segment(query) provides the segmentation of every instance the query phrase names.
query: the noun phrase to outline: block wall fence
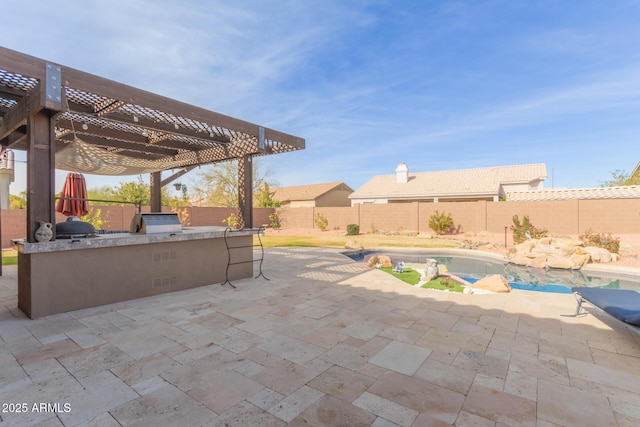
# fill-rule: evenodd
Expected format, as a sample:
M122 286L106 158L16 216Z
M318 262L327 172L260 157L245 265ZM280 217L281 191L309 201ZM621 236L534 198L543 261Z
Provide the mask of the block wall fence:
M391 232L410 231L433 233L428 224L429 218L435 211L451 213L456 231L460 233L486 231L493 233L504 233L504 227L511 227L513 215L518 215L521 220L526 214L535 226L548 229L550 233L559 235L580 234L589 229L595 232L622 234L640 233L640 199L621 199L617 200L580 200L525 202L493 202L489 201L422 203L364 204L352 207L336 208L319 207L313 208L277 208L283 227L289 228L317 228L314 219L318 213L327 218L329 230L336 229L345 230L349 223L359 224L361 233L368 233L374 230Z
M183 226L225 226L222 221L238 210L233 208L211 207L184 207L177 210ZM12 239L24 238L26 234L26 209L4 209L0 212L2 249L10 248ZM100 209L100 216L106 223L105 229L115 231L128 231L131 219L138 209L132 206L97 206L91 206L91 211ZM275 210L271 208L254 208L253 212L254 226L258 226L269 223L269 215ZM56 212L56 222L66 221L66 216ZM162 212L172 212L171 207L163 207ZM142 207L142 212L150 212L150 207Z
M433 233L428 226L429 217L436 211L451 213L456 231L460 233L486 231L493 233L501 233L512 224L512 217L517 214L521 218L527 214L535 226L548 229L551 234L579 234L589 229L595 232L608 232L616 234L640 234L640 199L618 199L614 200L582 200L523 202L497 202L485 201L463 202L375 204L366 204L348 207L275 208L284 228L317 228L314 218L319 213L328 219L328 229L346 230L347 224L359 224L361 233L380 231L396 232L409 231ZM196 226L225 225L222 221L237 210L232 208L210 207L184 207L179 213L183 226ZM3 248L11 248L11 239L24 238L26 231L26 211L19 209L1 210L1 235ZM106 220L106 230L128 230L130 221L137 209L130 206L93 206L92 209L100 209L102 218ZM268 225L269 215L275 211L271 208L254 208L254 226ZM66 217L56 213L56 222L64 221ZM163 211L170 212L171 208L163 206ZM143 207L143 211L149 212L149 207Z

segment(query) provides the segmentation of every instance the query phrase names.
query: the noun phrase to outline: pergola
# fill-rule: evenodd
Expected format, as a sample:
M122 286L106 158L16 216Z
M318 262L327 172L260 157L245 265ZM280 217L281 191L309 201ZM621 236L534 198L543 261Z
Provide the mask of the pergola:
M252 228L252 157L287 152L306 148L304 139L214 112L41 59L0 47L0 146L27 152L27 242L35 242L34 234L39 221L54 222L55 167L78 172L108 175L133 175L150 172L151 211L158 212L161 208L161 187L200 165L238 159L239 195L239 218L241 227ZM162 181L161 171L178 170Z

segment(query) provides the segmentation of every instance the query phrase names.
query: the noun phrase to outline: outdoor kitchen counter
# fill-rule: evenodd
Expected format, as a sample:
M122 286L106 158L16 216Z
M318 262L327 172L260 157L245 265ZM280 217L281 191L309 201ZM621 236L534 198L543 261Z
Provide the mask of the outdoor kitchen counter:
M16 248L19 253L30 254L98 248L102 248L135 245L185 241L218 238L224 238L224 234L226 227L218 226L202 226L198 227L187 227L182 229L182 232L170 233L136 234L128 233L106 234L91 238L60 239L49 242L41 242L29 243L19 239L12 240L12 243ZM229 236L235 237L240 236L249 236L257 233L257 230L234 230Z
M31 318L40 317L198 287L224 283L226 279L235 280L253 277L253 235L259 233L257 229L241 230L228 232L225 240L225 227L189 227L175 233L131 234L127 233L104 235L92 238L63 239L43 243L13 242L18 251L18 307ZM228 261L235 265L227 266Z

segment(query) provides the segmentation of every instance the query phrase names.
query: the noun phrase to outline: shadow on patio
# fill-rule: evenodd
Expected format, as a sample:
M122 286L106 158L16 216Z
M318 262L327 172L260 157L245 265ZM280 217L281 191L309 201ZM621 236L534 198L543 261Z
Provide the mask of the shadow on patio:
M605 316L560 317L574 311L576 301L569 295L514 291L510 294L462 295L415 289L380 271L368 269L333 250L313 248L267 249L263 270L270 281L249 279L236 281L237 290L215 284L201 288L30 320L18 311L15 267L7 267L0 281L0 334L1 340L0 400L6 405L24 403L27 411L22 413L7 405L0 414L6 425L195 425L267 426L290 425L408 426L469 425L639 425L640 417L640 347L637 336ZM45 402L44 412L35 411Z

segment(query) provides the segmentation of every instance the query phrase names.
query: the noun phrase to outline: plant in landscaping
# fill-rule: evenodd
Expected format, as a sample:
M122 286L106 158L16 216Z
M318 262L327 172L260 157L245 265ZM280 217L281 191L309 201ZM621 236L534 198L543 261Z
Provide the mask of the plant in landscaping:
M347 235L358 235L359 233L359 225L357 224L348 224L347 227Z
M586 246L594 246L606 249L607 250L612 253L619 253L620 245L620 239L612 236L611 233L595 233L590 229L589 229L579 236L579 239L583 241Z
M512 217L513 224L510 228L513 233L513 238L514 244L518 244L523 242L528 239L537 239L548 236L548 230L546 229L538 228L531 224L529 217L527 215L523 216L522 223L517 214Z
M437 209L429 218L429 227L433 230L439 235L443 234L448 230L450 230L453 226L453 221L451 213L440 213Z
M269 225L271 228L276 230L281 228L281 224L280 219L277 212L274 212L269 215Z
M239 225L238 218L235 213L231 213L227 218L222 220L222 223L224 223L228 226L234 229L238 229Z
M320 213L316 213L314 220L316 226L322 231L326 231L328 226L328 221L326 217Z
M190 222L189 216L190 218L189 212L187 207L175 207L175 206L171 208L172 212L177 213L180 223L184 226L190 225L189 220Z
M103 216L102 209L98 208L91 208L89 213L82 217L81 220L89 223L93 225L95 230L105 230L107 225L108 221L109 212L106 212Z

